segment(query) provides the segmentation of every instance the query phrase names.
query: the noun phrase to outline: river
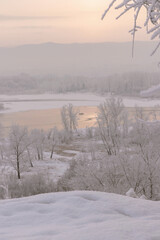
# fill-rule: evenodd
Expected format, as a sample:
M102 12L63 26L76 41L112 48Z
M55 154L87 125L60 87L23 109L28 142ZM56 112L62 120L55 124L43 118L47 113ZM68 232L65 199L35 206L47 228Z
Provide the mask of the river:
M90 93L73 93L69 94L55 94L25 95L0 95L0 102L4 104L5 110L0 112L0 122L5 130L6 131L14 124L18 124L24 126L28 126L29 129L37 128L46 130L55 126L61 130L62 126L60 112L61 107L68 103L72 103L78 113L78 124L79 128L83 128L93 126L96 124L97 106L104 101L107 96L102 96ZM147 99L135 98L124 98L124 102L125 106L131 109L135 106L140 106L146 109L150 108L149 111L159 104L160 100Z

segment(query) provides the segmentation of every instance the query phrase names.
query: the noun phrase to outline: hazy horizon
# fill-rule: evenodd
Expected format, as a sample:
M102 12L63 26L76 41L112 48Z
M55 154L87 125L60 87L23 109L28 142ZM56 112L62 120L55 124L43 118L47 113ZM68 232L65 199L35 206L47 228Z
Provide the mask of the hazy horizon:
M108 43L115 44L131 44L132 47L133 42L131 38L130 40L122 41L115 41L117 40L109 41L99 41L95 42L89 41L79 42L77 41L73 42L75 41L68 42L64 42L48 41L44 41L36 43L33 42L27 43L18 44L5 46L0 46L1 49L6 49L6 48L10 49L11 48L15 48L27 46L34 46L50 44L65 45L79 45L96 44L104 44ZM145 39L147 40L135 40L135 44L138 43L144 43L142 42L148 43L152 45L153 44L155 44L155 47L157 42L158 44L158 41L154 40L149 40ZM133 50L129 51L132 52L132 51Z

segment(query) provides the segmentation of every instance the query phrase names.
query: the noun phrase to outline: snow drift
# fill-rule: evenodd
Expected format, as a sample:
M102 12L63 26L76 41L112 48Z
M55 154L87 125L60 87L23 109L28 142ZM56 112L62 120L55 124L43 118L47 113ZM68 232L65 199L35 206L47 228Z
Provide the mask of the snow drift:
M160 240L160 203L139 199L134 199L129 197L106 193L96 192L74 191L76 192L59 193L43 194L25 198L9 200L0 200L0 240L82 240L152 240Z

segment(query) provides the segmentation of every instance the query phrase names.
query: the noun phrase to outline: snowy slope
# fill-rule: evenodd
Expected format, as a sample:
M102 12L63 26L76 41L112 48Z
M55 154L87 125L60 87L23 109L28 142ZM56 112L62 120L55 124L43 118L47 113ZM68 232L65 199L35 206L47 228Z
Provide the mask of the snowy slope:
M148 89L140 92L140 96L143 97L153 97L157 95L159 96L160 92L160 84L156 85L155 85Z
M95 192L87 192L84 191L80 192L55 193L39 195L26 198L0 201L0 240L160 240L160 202L155 202L139 199L134 199L127 197L114 194Z

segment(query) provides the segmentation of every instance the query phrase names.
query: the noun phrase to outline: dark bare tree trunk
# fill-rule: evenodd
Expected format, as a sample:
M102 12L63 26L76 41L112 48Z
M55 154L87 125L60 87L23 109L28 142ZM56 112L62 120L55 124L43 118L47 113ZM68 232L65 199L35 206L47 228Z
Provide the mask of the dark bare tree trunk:
M22 178L21 177L20 172L20 166L19 157L17 155L17 171L18 179Z

